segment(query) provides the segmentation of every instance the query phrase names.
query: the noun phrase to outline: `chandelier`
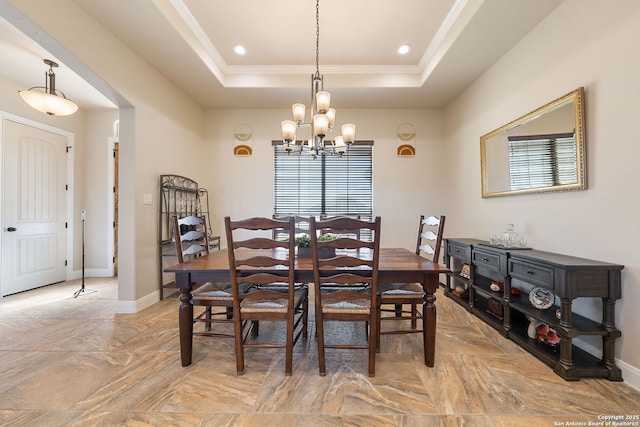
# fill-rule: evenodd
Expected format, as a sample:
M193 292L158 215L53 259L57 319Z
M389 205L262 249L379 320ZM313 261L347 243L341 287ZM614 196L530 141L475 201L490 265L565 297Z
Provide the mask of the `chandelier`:
M44 63L50 67L45 73L45 86L39 86L33 87L28 90L19 91L20 96L28 105L37 110L52 116L65 116L73 114L78 110L78 106L70 100L60 91L55 88L55 74L52 67L58 67L57 63L48 59L44 59Z
M295 149L304 150L309 150L310 154L315 158L320 155L335 154L341 155L346 152L348 146L355 142L355 124L349 123L342 124L342 136L336 136L332 142L325 139L328 133L333 131L336 115L335 109L330 107L331 94L323 89L323 77L319 72L319 36L320 32L319 19L319 0L316 0L316 71L311 76L311 90L310 121L305 123L306 107L301 103L296 103L292 105L293 120L285 120L281 121L282 136L284 149L288 154ZM307 141L302 141L301 145L296 146L296 132L298 128L311 128L310 136Z

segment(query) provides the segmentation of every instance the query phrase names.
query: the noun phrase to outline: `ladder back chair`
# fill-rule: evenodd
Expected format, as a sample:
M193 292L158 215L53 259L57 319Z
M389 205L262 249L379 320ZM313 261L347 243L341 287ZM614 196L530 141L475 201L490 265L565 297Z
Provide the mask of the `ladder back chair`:
M368 349L368 376L375 376L375 363L377 328L377 294L381 219L377 216L374 221L366 221L353 218L341 217L316 221L312 216L311 222L312 256L314 276L315 314L319 367L320 376L326 376L325 348L352 349ZM365 322L369 331L366 344L354 342L344 343L326 343L324 331L325 321ZM333 240L318 240L324 229L339 230L343 232ZM366 241L355 237L365 231L374 238ZM335 255L330 253L326 259L320 256L326 249L335 250Z
M237 374L243 374L245 370L244 349L249 348L285 348L285 375L292 375L293 348L300 336L307 339L308 307L308 287L295 285L295 224L293 216L287 220L279 220L271 218L255 218L233 221L229 217L225 217L225 222L233 300L233 312ZM259 329L260 321L277 321L285 323L285 339L275 342L279 337L275 331L268 341L259 339ZM284 240L275 240L274 235L276 229L288 231L288 238ZM256 287L244 294L239 287L244 282L252 283Z
M332 234L345 235L349 237L353 237L357 239L361 239L361 230L342 230L335 228L327 228L320 230L320 235ZM319 219L324 221L328 219L343 218L351 218L361 220L361 215L333 215L321 214Z
M231 290L231 284L227 282L207 282L198 285L192 293L192 303L194 307L204 307L203 312L195 312L193 321L195 325L204 322L204 331L199 331L194 327L193 336L205 336L234 338L233 333L226 333L218 331L212 331L212 324L217 323L232 324L232 314L233 300ZM173 215L173 228L178 264L209 253L208 230L205 216L188 216L180 218ZM224 311L213 312L213 307L222 307ZM244 292L248 289L249 285L243 285Z
M297 237L305 234L309 234L310 222L310 217L306 216L296 215L278 215L274 214L272 218L280 220L288 220L290 216L294 218L295 225L295 229L294 233L295 237ZM287 239L289 236L288 230L282 230L278 229L273 232L274 239L277 240Z
M420 333L426 333L426 328L417 329L417 319L424 319L417 306L423 304L425 293L421 283L385 283L378 286L378 326L377 349L380 350L380 335L393 334ZM422 214L419 221L418 234L416 246L416 254L423 256L425 255L435 263L439 262L444 229L445 215L426 217ZM381 325L382 320L394 321L395 328L382 330ZM402 322L410 321L410 327L402 327ZM384 313L392 313L392 316L383 316ZM404 305L409 305L409 310L404 309ZM393 308L384 308L389 305L393 305Z

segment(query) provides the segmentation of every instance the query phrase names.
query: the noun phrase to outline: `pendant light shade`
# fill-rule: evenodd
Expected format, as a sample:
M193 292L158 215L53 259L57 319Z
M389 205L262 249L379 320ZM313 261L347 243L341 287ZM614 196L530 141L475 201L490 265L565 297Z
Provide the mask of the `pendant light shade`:
M72 101L66 98L65 94L55 88L55 74L52 67L58 67L57 63L51 60L45 59L45 64L49 65L49 69L45 73L45 86L32 87L28 90L19 91L21 98L31 107L46 114L56 116L65 116L73 114L78 110L78 106Z

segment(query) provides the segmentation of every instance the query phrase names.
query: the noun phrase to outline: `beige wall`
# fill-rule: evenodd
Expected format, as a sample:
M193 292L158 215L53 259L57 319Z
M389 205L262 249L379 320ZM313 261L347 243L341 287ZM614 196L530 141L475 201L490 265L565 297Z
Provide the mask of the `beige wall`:
M103 111L93 111L87 112L84 124L87 136L76 144L77 168L77 175L82 179L76 180L78 185L83 187L81 194L76 198L75 203L79 208L73 212L73 217L80 220L80 211L84 209L87 213L85 224L85 275L90 276L106 276L110 271L112 255L109 250L110 244L106 241L112 237L109 233L109 219L113 217L110 212L109 197L113 195L109 189L108 170L113 164L113 158L109 156L109 138L113 136L113 122L118 120L119 114L117 109ZM78 249L74 258L74 265L76 270L81 268L82 256L82 234L80 229L76 236L74 247ZM79 221L78 228L82 225Z
M357 139L374 141L374 183L374 215L382 216L382 245L415 249L415 234L420 213L443 214L447 205L447 195L438 178L445 172L445 167L438 157L439 147L442 140L442 112L437 110L351 110L339 109L338 123L351 121L357 124ZM206 156L211 164L205 183L210 193L213 226L217 233L223 234L223 216L240 217L257 215L270 216L273 212L273 149L270 141L280 138L280 121L288 117L291 111L284 106L282 110L247 110L207 111L205 121ZM406 122L412 123L416 130L416 156L409 158L396 156L397 145L396 132L399 125ZM233 152L234 141L233 134L236 125L248 123L253 129L252 145L254 154L249 157L234 157Z
M634 126L640 116L640 59L635 53L635 42L640 39L640 2L630 0L614 2L571 0L565 2L518 45L498 62L446 109L445 149L450 167L448 186L454 196L448 200L447 235L487 238L504 230L507 223L514 223L518 232L523 233L533 248L623 264L623 299L617 303L616 323L623 333L616 348L616 357L622 361L623 377L640 388L640 312L636 307L640 297L640 260L637 247L640 235L637 219L640 203L635 187L640 181L640 169L637 165L640 154L640 146ZM584 191L485 199L481 199L479 137L484 134L580 86L585 86L586 110L586 135L588 190ZM598 314L601 308L598 301L578 301L578 309L586 314ZM597 341L585 340L584 346L598 346Z

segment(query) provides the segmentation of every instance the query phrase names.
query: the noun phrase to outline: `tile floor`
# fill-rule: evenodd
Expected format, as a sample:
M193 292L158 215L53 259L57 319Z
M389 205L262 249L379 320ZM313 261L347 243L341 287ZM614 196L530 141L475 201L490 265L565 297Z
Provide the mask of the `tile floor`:
M193 364L183 369L180 363L177 321L178 301L172 296L136 314L115 314L117 287L115 279L86 279L86 292L73 299L80 281L67 282L0 299L0 426L405 426L536 426L583 425L598 422L601 415L640 415L640 392L620 382L595 379L568 382L555 375L550 369L439 292L436 367L428 368L422 364L421 335L384 336L375 378L368 378L364 351L327 350L327 377L318 376L315 340L311 338L297 343L292 377L284 377L284 358L281 350L248 350L245 376L236 376L232 339L195 337Z

